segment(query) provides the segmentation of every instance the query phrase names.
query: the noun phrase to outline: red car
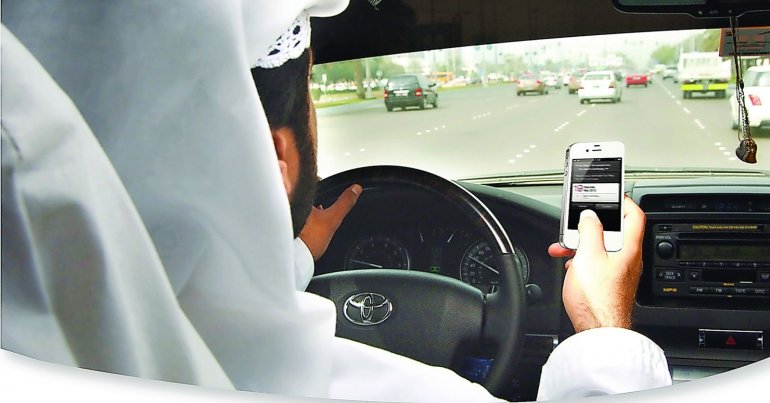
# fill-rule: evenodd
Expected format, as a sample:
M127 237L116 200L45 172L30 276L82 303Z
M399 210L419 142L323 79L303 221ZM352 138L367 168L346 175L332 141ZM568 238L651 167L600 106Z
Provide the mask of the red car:
M648 78L646 74L638 73L634 73L626 76L626 86L629 87L633 85L642 85L647 88L648 84Z

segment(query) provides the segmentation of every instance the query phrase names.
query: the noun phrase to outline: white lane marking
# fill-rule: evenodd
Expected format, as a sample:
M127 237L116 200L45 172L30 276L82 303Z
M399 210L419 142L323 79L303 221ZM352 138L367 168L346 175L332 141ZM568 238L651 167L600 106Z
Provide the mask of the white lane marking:
M346 152L345 154L344 152L344 156L349 156L352 154L350 152Z
M516 161L515 159L509 159L507 162L512 164L513 163L517 162Z
M554 132L558 132L563 129L567 126L568 126L570 122L568 121L561 124L561 125L554 129Z
M675 99L677 98L673 95L670 95L671 99Z
M722 155L729 156L730 154L730 152L726 151L722 153L724 154Z
M582 110L575 116L579 117L583 115L588 111L586 110Z
M719 146L721 147L718 147L720 151L725 151L726 149L727 148L723 146Z
M523 153L529 153L530 151L530 149L525 149L524 148Z
M681 101L677 100L675 101L677 105L681 105Z
M537 146L533 144L528 147L531 149L533 149L537 147Z
M596 104L593 103L589 106L593 108L594 107L596 107Z
M715 142L714 145L716 146L720 146L723 144L720 142Z
M731 157L727 159L730 161L735 161L738 159L735 157Z
M706 128L705 127L698 119L694 119L694 123L702 130Z
M684 107L686 108L683 108L683 110L686 114L690 114L691 112L688 108Z
M444 125L439 126L441 127L435 127L432 129L429 128L424 130L425 131L420 131L416 132L417 137L418 136L420 136L423 134L428 134L432 132L437 132L441 129L444 129L448 126ZM476 119L476 117L475 117L472 119Z
M535 99L534 99L533 100L529 100L528 103L534 103L539 101Z
M515 158L516 157L517 158L521 158L524 156L521 154L516 154Z
M367 150L365 148L361 148L360 147L359 152L364 152Z

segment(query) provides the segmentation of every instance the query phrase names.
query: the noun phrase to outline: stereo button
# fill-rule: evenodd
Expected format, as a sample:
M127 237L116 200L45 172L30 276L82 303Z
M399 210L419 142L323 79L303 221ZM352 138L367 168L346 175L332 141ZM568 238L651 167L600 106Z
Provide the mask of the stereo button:
M760 272L759 274L759 278L761 282L766 282L770 281L770 272Z
M734 288L733 291L733 295L749 295L749 290L751 290L752 289L742 288Z
M727 287L714 287L712 288L713 292L711 293L718 295L727 295L731 293L731 288Z
M759 289L754 289L754 295L761 296L766 296L770 295L770 293L768 292L770 289L764 288L757 288Z
M707 287L699 287L695 286L697 287L690 287L689 291L690 291L691 294L706 294L707 292Z
M662 241L657 244L656 249L658 256L663 259L668 259L674 256L674 247L672 243L667 241Z
M683 273L682 270L669 269L667 270L658 270L656 274L658 280L663 281L682 281L683 277Z

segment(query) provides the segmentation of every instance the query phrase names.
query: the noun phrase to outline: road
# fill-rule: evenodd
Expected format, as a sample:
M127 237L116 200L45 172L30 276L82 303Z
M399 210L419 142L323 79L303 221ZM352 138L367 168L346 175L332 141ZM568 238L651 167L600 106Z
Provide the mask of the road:
M562 169L565 149L574 142L616 140L626 143L626 167L770 169L770 136L766 133L757 138L759 163L752 165L736 160L734 150L738 143L738 132L731 130L729 100L704 97L684 100L676 84L658 79L649 87L623 88L622 103L595 103L581 106L576 95L569 95L565 88L542 95L516 96L514 84L441 92L439 108L397 110L387 113L381 100L320 109L317 113L319 132L319 173L321 177L355 167L379 164L405 165L423 169L454 179L497 174Z

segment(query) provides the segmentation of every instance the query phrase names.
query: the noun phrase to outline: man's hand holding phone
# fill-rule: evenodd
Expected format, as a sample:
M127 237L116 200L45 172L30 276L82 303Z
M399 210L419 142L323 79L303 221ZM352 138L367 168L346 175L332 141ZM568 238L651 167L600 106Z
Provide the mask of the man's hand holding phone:
M590 210L585 210L581 213L578 227L579 235L579 245L576 251L562 247L557 243L552 244L547 251L553 257L573 257L565 263L566 274L562 295L565 308L576 332L598 327L615 327L630 328L634 300L642 268L642 246L646 217L640 208L629 198L625 197L623 201L624 214L623 221L624 225L623 248L618 252L607 252L604 245L602 224L596 214Z

